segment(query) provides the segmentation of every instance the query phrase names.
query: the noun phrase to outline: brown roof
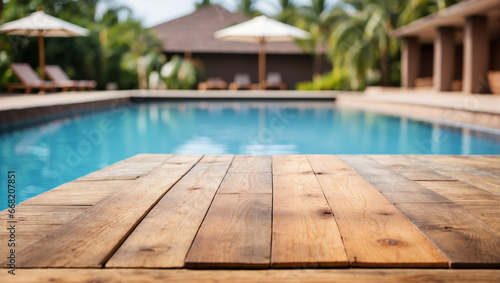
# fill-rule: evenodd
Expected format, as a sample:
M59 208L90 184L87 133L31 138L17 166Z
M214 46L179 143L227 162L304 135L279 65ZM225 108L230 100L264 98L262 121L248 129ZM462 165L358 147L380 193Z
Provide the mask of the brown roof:
M492 38L498 38L500 30L498 27L500 16L500 8L498 0L465 0L463 1L425 17L419 19L405 26L399 28L392 32L392 37L418 37L420 42L432 42L436 36L438 27L449 26L457 28L457 41L462 41L462 30L467 17L474 15L483 15L488 16L488 32Z
M165 52L184 52L189 51L195 53L258 53L258 44L227 41L219 40L213 37L214 32L232 25L246 21L251 19L240 13L233 13L219 6L215 5L202 8L197 10L191 14L174 20L157 25L152 28L163 42L163 48ZM266 52L269 54L300 54L304 53L294 42L273 42L266 45Z

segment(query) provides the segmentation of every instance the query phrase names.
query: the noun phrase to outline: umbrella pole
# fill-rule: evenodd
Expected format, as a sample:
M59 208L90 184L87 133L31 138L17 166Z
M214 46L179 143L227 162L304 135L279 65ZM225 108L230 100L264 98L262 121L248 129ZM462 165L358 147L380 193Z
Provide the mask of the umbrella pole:
M260 45L259 54L259 89L265 89L265 85L266 67L266 61L265 46L266 42L263 38L259 40Z
M44 49L44 40L43 36L38 36L39 57L40 75L42 80L46 79L45 78L44 69L45 64Z

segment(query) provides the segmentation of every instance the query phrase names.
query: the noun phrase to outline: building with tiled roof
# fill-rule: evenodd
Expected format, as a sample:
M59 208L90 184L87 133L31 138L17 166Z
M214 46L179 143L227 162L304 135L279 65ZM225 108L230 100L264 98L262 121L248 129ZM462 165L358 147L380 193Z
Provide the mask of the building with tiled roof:
M172 55L189 56L202 62L207 77L221 77L227 82L232 82L235 73L246 73L250 74L252 81L257 83L258 75L258 44L240 42L224 41L214 38L213 33L219 30L251 19L240 13L233 13L219 6L215 5L202 8L186 16L151 27L162 41L163 50L169 59ZM313 73L313 56L301 50L298 45L292 42L271 42L266 45L267 72L280 72L288 88L294 88L297 82L311 80ZM328 63L323 62L322 70L326 71L332 69Z

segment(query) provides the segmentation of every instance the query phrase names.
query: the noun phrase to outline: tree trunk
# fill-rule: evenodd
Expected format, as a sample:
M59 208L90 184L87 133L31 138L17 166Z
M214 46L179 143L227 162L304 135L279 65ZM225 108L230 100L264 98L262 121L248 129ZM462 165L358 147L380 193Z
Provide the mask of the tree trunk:
M388 52L386 48L382 53L381 62L381 85L384 86L389 86L389 63Z
M2 17L4 5L3 0L0 0L0 20ZM3 48L1 40L0 43L0 50L4 49Z
M139 88L142 89L147 89L147 83L148 85L147 78L147 74L146 67L144 63L144 58L143 56L139 56L137 62L138 74L138 78Z
M313 79L321 75L321 69L322 59L321 48L316 45L314 54L313 71Z

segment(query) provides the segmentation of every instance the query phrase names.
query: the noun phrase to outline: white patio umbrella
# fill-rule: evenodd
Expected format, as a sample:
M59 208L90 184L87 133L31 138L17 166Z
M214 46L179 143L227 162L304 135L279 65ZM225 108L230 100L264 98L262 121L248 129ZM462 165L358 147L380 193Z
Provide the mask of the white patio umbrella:
M38 37L39 57L39 62L42 80L44 77L45 56L44 53L44 37L63 37L84 36L88 35L89 30L59 19L52 16L48 15L41 10L31 14L31 15L18 20L6 23L0 27L0 33L5 33L11 35L20 35Z
M309 37L309 33L300 29L269 18L266 16L260 16L253 19L215 32L214 37L218 39L232 41L253 42L257 42L260 44L259 57L259 77L260 87L264 86L266 70L265 48L266 42L291 41L297 38L301 39L305 39Z

